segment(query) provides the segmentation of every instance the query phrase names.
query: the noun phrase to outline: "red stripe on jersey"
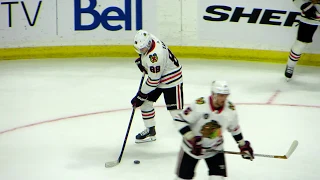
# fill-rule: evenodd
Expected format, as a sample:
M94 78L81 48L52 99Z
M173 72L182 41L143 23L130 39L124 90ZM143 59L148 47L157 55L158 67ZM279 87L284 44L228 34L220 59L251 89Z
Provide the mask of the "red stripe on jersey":
M150 81L149 77L147 80L149 84L158 84L160 82L158 81Z
M182 74L182 71L180 71L176 73L171 76L169 76L169 77L165 79L161 79L160 83L161 82L162 83L166 81L168 81Z

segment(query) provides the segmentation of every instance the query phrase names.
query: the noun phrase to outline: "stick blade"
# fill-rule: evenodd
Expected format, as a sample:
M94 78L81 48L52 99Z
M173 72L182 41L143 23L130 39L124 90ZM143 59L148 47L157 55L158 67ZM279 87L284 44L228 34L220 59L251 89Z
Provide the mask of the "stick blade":
M106 168L110 168L115 166L119 164L119 161L113 161L109 162L106 162L105 165Z
M288 151L285 156L286 156L287 159L291 156L297 147L298 145L298 141L296 140L294 140L291 145Z

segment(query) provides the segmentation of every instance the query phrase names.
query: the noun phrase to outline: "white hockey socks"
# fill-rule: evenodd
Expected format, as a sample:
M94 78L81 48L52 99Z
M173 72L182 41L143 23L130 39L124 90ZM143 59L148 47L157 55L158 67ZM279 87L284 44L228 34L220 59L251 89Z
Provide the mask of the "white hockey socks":
M295 67L295 66L300 58L303 51L304 50L308 43L306 43L296 40L292 47L288 58L287 65L290 67Z
M145 127L149 128L155 126L156 122L155 124L155 118L154 120L155 115L155 111L153 106L153 102L147 101L145 101L140 108L141 109L142 119L143 117Z

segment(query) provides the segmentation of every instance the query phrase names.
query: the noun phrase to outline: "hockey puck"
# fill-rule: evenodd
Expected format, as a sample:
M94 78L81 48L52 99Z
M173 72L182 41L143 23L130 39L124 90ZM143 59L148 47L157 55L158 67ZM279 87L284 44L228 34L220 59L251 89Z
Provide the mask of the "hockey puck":
M135 164L140 164L140 161L139 160L135 160L134 163Z

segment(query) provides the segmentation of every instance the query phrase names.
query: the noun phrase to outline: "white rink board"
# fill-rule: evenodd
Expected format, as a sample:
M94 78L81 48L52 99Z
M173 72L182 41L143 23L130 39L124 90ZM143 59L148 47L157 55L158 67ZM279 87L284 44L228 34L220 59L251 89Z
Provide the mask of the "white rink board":
M0 48L9 47L77 45L130 45L135 31L141 27L155 34L169 45L200 46L260 49L285 51L289 50L296 36L297 27L293 24L284 26L291 14L300 11L291 1L266 0L244 0L240 2L231 0L203 0L199 1L189 0L179 1L163 0L159 1L155 0L150 1L144 0L117 0L113 1L91 0L91 6L88 0L24 0L13 4L14 0L0 1ZM244 8L243 13L251 13L255 9L262 9L255 23L248 23L249 17L241 17L238 22L230 22L231 18L239 8ZM227 7L227 9L216 9L215 11L228 16L225 21L207 21L202 18L205 16L220 17L206 12L207 7L214 5ZM314 43L307 48L307 52L320 52L318 30L314 38ZM35 25L30 27L21 3L24 3L31 21L36 21ZM12 27L9 27L9 7L10 3ZM36 19L35 15L39 2L42 2ZM77 27L93 25L85 30ZM267 20L266 24L260 24L262 19ZM270 25L273 21L277 24Z
M2 0L0 2L0 47L5 47L7 43L11 43L17 46L22 42L29 41L34 41L45 40L45 41L57 39L56 32L56 5L55 0L45 1L32 0L16 1L8 0L10 1Z
M49 0L26 0L19 2L0 2L0 20L1 24L0 47L48 46L75 45L102 45L107 44L112 45L131 44L136 30L143 28L157 34L157 0L148 1L138 0L116 0L112 1L94 0ZM21 2L25 3L31 20L35 19L35 23L33 26L29 25ZM34 19L37 8L39 13ZM7 21L11 21L11 26ZM41 4L40 8L37 4Z
M153 32L157 32L157 14L154 10L156 7L156 1L130 0L105 1L101 0L94 0L90 2L96 1L97 3L93 10L88 10L91 12L86 14L85 10L81 13L76 5L81 4L82 10L90 5L89 1L85 0L64 1L60 0L58 8L60 12L58 18L61 19L59 22L58 34L62 37L63 40L71 40L77 39L77 41L84 41L86 46L88 44L96 44L95 41L110 44L118 44L117 41L130 44L136 31L137 30L143 28ZM126 20L112 20L112 16L115 18L124 19ZM136 5L136 2L142 2L142 5ZM74 11L70 11L70 7L73 7ZM76 20L81 16L81 23L79 24L80 19ZM118 14L123 13L123 16ZM99 24L99 17L101 22Z
M268 49L273 50L282 50L287 51L295 40L298 27L297 26L300 13L295 5L288 1L276 1L249 0L241 1L241 2L230 0L203 0L198 2L198 13L197 17L198 27L198 35L200 40L207 41L210 46L211 41L215 41L221 47L227 47L232 43L232 47L241 48ZM314 38L314 43L310 48L315 52L319 52L320 38L317 32Z

